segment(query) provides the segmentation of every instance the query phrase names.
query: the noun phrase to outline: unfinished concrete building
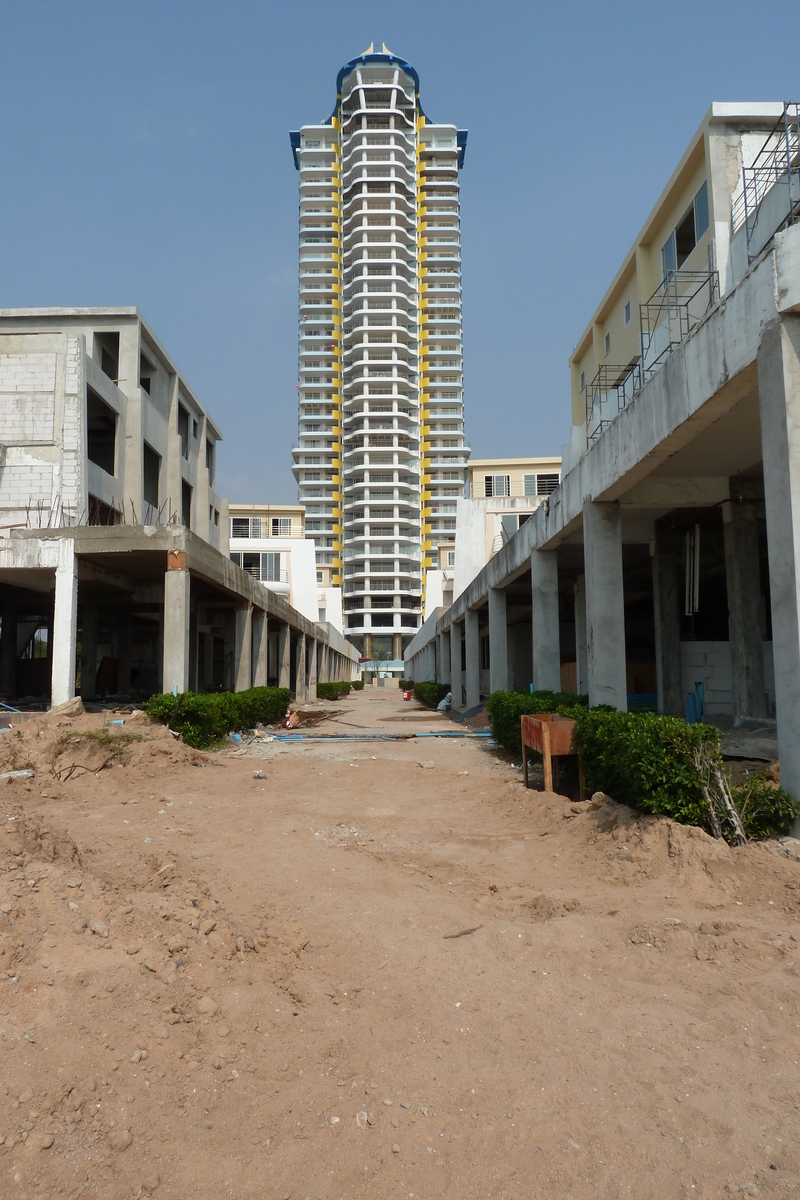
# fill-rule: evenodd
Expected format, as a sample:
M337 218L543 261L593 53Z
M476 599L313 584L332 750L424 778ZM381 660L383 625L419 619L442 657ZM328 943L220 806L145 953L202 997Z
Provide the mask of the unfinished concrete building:
M444 611L427 621L406 653L407 674L431 670L451 684L455 704L477 705L481 695L500 688L576 688L621 710L651 704L663 713L685 715L689 697L716 721L776 717L782 785L800 799L800 208L800 108L796 105L713 105L572 356L573 434L562 483Z
M144 696L160 690L236 690L266 682L290 686L300 698L313 693L318 678L351 678L357 654L337 631L301 616L288 602L229 560L228 505L214 487L219 431L136 308L0 310L0 693L6 700L27 697L59 704L78 692L85 697L112 694Z

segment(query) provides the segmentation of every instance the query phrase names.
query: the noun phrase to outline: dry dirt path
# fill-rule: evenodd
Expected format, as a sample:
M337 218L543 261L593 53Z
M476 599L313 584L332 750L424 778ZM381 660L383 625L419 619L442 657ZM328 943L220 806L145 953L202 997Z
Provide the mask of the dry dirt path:
M763 845L731 851L702 834L606 804L595 810L521 787L518 771L476 740L273 744L239 753L193 753L144 720L125 723L143 735L98 774L78 768L61 784L72 762L96 769L110 755L100 717L35 722L0 745L0 770L31 763L37 775L0 787L0 1196L23 1200L69 1196L345 1200L353 1198L681 1198L800 1195L798 1064L800 1057L800 864ZM318 732L454 728L448 720L401 701L397 693L368 690L339 703Z

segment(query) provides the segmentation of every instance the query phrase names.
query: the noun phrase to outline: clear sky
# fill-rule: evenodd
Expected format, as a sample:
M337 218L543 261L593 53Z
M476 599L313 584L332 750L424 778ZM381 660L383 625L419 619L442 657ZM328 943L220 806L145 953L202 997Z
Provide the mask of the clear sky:
M0 0L0 306L137 305L223 431L218 477L224 493L238 501L297 501L289 459L297 428L297 184L287 132L331 114L338 68L375 40L415 64L427 114L470 130L462 188L465 393L467 432L474 456L557 453L570 434L568 354L711 101L800 99L800 8L793 2L724 0L532 4L495 0L305 3L188 0Z

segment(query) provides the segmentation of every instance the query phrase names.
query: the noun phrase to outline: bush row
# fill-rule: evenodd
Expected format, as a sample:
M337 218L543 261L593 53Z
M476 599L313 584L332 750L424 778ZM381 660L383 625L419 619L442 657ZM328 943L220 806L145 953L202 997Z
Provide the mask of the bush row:
M415 698L423 705L430 708L435 709L444 697L451 691L448 685L425 682L421 682L413 684L413 690Z
M316 693L318 699L337 700L340 696L349 694L351 687L355 685L348 681L332 681L317 683Z
M687 725L682 719L648 713L621 713L601 706L589 711L586 697L560 693L522 693L494 692L486 703L495 740L506 749L521 755L520 715L552 711L576 720L574 749L578 752L588 793L602 790L618 802L647 813L667 816L678 822L713 830L714 818L708 797L713 788L715 772L726 779L720 750L721 732L713 726L701 724ZM751 777L729 791L747 837L762 838L786 832L798 814L798 807L789 795L764 777ZM735 841L735 830L723 811L719 822L724 838Z
M571 717L575 708L588 708L588 697L569 693L558 693L543 690L530 693L496 691L487 698L487 709L494 738L503 748L517 755L521 755L521 740L520 717L527 714L554 713Z
M358 691L363 690L365 685L363 679L359 679L357 680L353 680L351 684L353 690Z
M596 710L576 712L576 746L584 772L587 789L604 791L619 802L644 812L667 816L681 823L700 826L711 833L714 821L707 794L713 789L715 771L728 782L731 797L747 838L763 838L785 833L798 815L798 807L787 793L762 776L754 776L733 787L727 779L720 749L721 731L713 726L701 724L687 725L682 719L650 713L623 713ZM734 842L735 829L723 810L719 813L722 837Z
M153 695L144 705L145 711L149 717L168 724L174 731L180 733L185 743L196 748L204 748L220 743L230 731L254 727L257 723L271 724L285 716L290 700L289 689L270 687L255 687L238 693L224 692L205 694L188 692L175 696L170 693Z

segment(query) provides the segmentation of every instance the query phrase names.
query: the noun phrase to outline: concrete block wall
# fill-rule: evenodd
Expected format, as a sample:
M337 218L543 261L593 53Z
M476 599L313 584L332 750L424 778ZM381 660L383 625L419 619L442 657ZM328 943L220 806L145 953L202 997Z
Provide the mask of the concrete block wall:
M0 536L7 536L13 526L47 524L54 506L62 506L77 516L86 508L83 479L84 443L82 349L79 337L57 337L50 336L25 338L31 349L27 352L19 347L19 339L13 339L17 346L4 353L0 342L0 444L5 452L0 470ZM47 349L37 349L37 344L46 344Z
M709 718L728 716L733 714L733 675L731 646L729 641L681 642L681 678L684 697L695 690L696 682L700 681L704 683L706 713ZM765 689L769 702L770 715L774 715L775 698L772 642L763 642Z

